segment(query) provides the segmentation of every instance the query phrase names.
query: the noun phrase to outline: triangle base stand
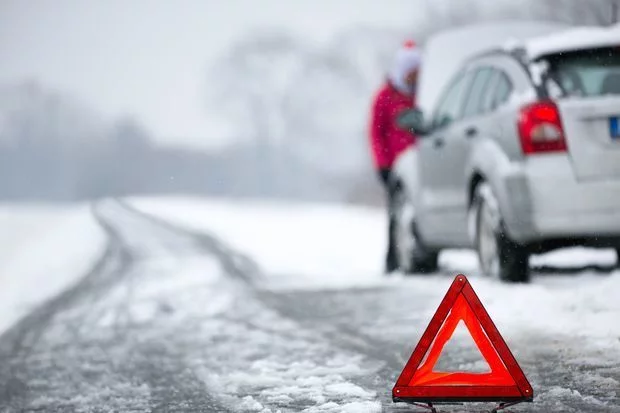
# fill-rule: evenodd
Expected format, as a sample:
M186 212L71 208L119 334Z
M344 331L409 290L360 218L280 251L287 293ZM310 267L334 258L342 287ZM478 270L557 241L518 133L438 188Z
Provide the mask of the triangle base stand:
M399 399L395 399L394 402L404 402L417 407L425 409L433 413L438 413L438 412L433 404L429 402L425 403L410 401ZM497 413L505 409L523 402L526 402L526 399L521 401L507 402L503 402L499 403L496 407L491 410L490 413ZM460 403L443 403L446 404L462 404Z
M500 403L497 407L491 410L491 413L499 413L497 412L507 408L523 402L525 401L516 401L514 402Z
M433 405L432 403L424 404L416 402L413 402L409 404L411 404L415 406L429 410L432 413L437 413L437 411Z

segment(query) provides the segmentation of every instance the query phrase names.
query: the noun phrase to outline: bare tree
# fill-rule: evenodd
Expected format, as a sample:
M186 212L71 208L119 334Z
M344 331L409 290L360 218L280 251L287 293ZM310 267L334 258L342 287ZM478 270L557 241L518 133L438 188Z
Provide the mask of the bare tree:
M272 169L278 166L278 159L273 159L274 147L279 146L284 136L284 107L283 102L290 90L294 87L293 83L300 80L295 76L303 59L304 46L292 37L279 33L253 33L232 46L228 54L212 69L208 105L211 113L223 114L236 124L239 135L250 139L256 147L256 154L255 170L251 172L255 178L256 185L266 192L273 191L280 173ZM251 169L246 164L245 169Z

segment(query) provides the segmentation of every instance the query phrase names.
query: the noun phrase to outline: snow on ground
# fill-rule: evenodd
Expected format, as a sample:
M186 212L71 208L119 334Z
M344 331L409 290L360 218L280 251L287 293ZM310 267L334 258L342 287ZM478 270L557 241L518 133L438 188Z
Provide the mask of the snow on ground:
M163 217L185 227L201 229L221 238L233 248L253 258L266 274L291 281L311 282L315 285L342 284L348 286L352 284L376 281L383 264L382 256L386 238L384 213L378 209L329 206L318 204L281 204L255 201L249 202L206 201L198 199L171 198L164 201L159 199L136 199L132 203L141 210Z
M188 228L204 230L220 238L231 247L251 256L268 276L267 288L322 289L329 287L354 288L362 286L378 286L411 288L439 303L456 273L463 272L469 276L475 289L500 329L510 334L529 332L564 335L604 348L618 348L620 340L620 299L620 270L609 273L577 268L587 264L613 265L616 259L614 251L608 250L595 251L579 248L558 251L532 259L532 265L552 268L543 274L535 274L532 283L527 285L507 285L478 275L475 255L469 251L448 251L442 254L442 266L451 276L403 277L386 278L380 274L385 241L385 216L383 211L356 207L319 205L292 205L275 203L173 198L132 199L132 204L142 210ZM426 308L429 321L436 308ZM576 274L566 273L566 268L575 268Z
M0 334L38 305L62 291L74 283L87 272L103 251L105 246L105 234L95 221L88 205L55 206L27 204L1 204L0 209Z

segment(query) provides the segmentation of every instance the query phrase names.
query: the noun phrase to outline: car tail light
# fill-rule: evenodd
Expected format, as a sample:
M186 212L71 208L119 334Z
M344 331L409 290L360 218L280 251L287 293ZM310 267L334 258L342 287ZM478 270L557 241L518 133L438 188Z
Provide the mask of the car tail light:
M525 155L549 152L561 152L567 150L565 137L559 111L555 103L551 101L542 101L530 104L521 108L518 123L518 127L522 149Z

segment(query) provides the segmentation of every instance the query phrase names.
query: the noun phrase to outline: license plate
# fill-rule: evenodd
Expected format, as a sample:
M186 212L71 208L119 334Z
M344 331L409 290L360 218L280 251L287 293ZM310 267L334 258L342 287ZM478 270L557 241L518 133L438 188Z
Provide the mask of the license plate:
M610 135L613 141L614 140L620 140L620 135L619 118L617 117L611 117L609 122L610 128Z

